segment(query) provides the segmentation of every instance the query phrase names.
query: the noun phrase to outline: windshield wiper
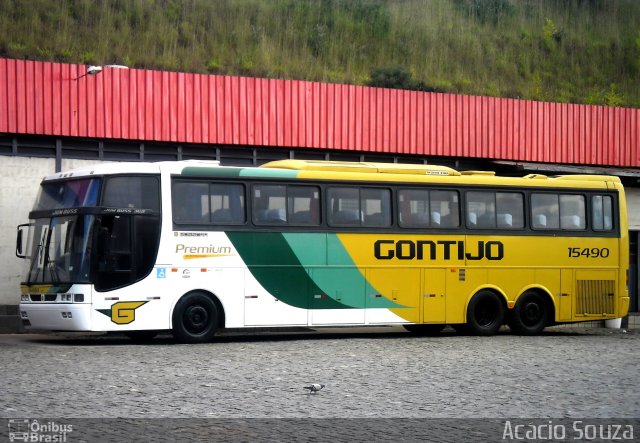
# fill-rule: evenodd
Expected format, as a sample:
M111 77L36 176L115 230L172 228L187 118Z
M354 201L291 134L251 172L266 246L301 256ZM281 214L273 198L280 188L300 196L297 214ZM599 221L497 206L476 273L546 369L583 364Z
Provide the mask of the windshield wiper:
M42 280L45 281L46 277L45 273L45 269L48 267L49 257L50 243L51 235L52 233L50 228L46 234L44 250L42 272Z
M58 267L54 260L52 261L48 261L47 265L46 265L49 270L49 273L51 278L51 282L54 283L58 283L60 282L60 278L58 272Z
M32 279L33 268L35 264L39 259L39 256L43 247L43 243L40 243L36 248L35 252L31 258L31 262L29 268L27 278L27 282L30 283L35 280L37 279L37 275Z

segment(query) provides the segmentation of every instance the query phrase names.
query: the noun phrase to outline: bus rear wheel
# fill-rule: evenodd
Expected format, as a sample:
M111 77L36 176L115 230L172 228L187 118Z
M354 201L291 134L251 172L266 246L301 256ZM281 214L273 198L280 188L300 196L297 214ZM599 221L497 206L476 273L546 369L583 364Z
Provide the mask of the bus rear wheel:
M549 313L548 306L543 296L537 292L533 291L527 291L519 298L509 318L508 324L511 330L516 333L522 335L537 335L546 327Z
M477 293L470 301L467 310L467 327L473 334L486 336L493 335L497 332L504 322L505 314L504 306L499 296L493 292L484 290Z
M182 297L177 303L173 313L173 328L172 332L175 339L182 343L202 343L210 341L213 337L217 330L218 324L218 310L216 305L212 298L201 292L193 292Z

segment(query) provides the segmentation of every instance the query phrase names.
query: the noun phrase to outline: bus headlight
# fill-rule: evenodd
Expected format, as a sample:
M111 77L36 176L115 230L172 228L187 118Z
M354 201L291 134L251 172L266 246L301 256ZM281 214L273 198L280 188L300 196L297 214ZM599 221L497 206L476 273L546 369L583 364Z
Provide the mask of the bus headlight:
M84 294L74 294L74 302L79 303L85 302L84 301Z

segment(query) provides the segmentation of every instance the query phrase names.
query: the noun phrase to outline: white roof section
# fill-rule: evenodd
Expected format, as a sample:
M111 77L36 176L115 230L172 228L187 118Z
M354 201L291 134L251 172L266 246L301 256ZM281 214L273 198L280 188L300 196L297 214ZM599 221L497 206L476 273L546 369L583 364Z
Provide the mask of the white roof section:
M106 162L70 170L59 172L45 177L42 181L56 180L75 177L84 177L96 175L131 174L159 174L164 172L175 173L179 173L186 167L192 166L215 167L221 166L218 161L206 160L185 160L181 161L143 162Z

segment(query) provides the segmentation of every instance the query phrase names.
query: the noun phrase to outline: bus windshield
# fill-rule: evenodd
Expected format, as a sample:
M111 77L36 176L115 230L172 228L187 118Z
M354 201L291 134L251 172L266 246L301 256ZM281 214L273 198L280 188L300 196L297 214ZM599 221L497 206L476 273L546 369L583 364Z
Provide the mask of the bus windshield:
M30 227L33 231L29 237L31 238L29 267L27 277L27 283L84 283L89 282L90 274L90 260L92 248L92 232L95 219L94 215L74 215L39 219Z
M41 211L81 207L91 207L97 205L98 193L100 184L100 180L95 177L90 179L82 179L44 183L42 185L37 199L33 209L35 211Z

